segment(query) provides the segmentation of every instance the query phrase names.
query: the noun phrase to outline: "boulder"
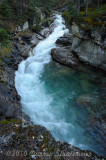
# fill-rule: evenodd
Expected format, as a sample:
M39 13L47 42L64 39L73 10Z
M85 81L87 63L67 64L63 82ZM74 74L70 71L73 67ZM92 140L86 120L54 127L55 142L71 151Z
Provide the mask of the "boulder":
M76 104L79 106L82 106L87 107L89 105L90 105L91 100L91 96L89 95L83 95L77 98L79 99L76 100Z
M70 38L64 37L60 37L56 42L56 44L61 44L67 46L71 45L72 43L72 39Z
M36 34L33 34L32 38L30 40L30 44L38 45L37 44L39 43L39 39Z
M60 44L66 46L71 46L72 42L72 34L70 33L65 33L64 36L59 38L56 42L56 44Z
M70 50L69 50L65 48L55 48L57 49L52 49L51 54L53 58L53 59L60 63L65 65L73 67L71 66L77 66L78 65L78 61L73 55Z
M98 96L90 95L82 95L78 97L76 101L77 106L82 107L84 107L88 109L89 111L90 108L88 107L93 107L93 110L97 110L97 105L99 107L101 102ZM90 112L91 112L91 111L90 110Z
M40 34L44 36L44 37L48 37L50 33L50 31L48 27L44 28L44 29L40 31Z
M27 46L27 48L25 48L21 55L22 57L26 58L30 56L30 52L31 48L30 46Z
M0 98L0 116L2 116L6 118L17 118L21 117L21 112L22 114L21 110L20 105L16 103L11 102L13 103L11 103L7 98L1 97Z
M33 34L34 33L28 32L30 33L26 33L22 35L22 37L24 40L28 40L32 38Z
M23 25L17 25L16 29L15 27L15 32L21 32L27 30L29 28L29 24L27 20Z

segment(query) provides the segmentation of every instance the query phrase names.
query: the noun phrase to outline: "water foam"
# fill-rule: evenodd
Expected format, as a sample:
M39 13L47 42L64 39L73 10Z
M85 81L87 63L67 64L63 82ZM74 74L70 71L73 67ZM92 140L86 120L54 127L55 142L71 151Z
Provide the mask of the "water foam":
M51 57L50 52L52 48L56 48L56 44L55 43L58 38L64 35L64 33L67 33L68 31L69 30L65 28L64 21L60 15L56 15L56 19L54 22L55 28L52 34L49 35L49 37L42 41L34 48L33 52L34 56L28 58L24 61L23 61L19 64L18 71L16 71L15 81L15 85L19 95L21 96L21 101L22 107L24 112L29 115L31 119L35 124L39 124L44 126L48 129L50 130L54 130L54 128L62 128L63 125L67 127L68 125L72 126L69 124L68 124L61 120L58 121L54 114L51 111L51 103L53 100L52 96L47 94L45 90L43 82L40 81L40 77L43 71L45 64L49 63L51 61ZM64 130L64 134L66 131L66 127Z

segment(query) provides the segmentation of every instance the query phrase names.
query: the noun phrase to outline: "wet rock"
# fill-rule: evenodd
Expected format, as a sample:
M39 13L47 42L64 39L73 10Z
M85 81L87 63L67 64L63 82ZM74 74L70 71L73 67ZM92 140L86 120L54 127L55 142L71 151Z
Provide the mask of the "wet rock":
M50 34L53 32L55 25L52 23L49 28Z
M89 109L89 107L93 107L94 111L96 106L97 109L97 106L100 106L100 100L98 96L88 95L82 95L78 97L76 101L76 104L81 107L87 107L88 111Z
M83 95L81 96L77 99L76 104L79 106L85 106L85 107L89 105L90 105L91 100L91 96L87 95Z
M30 43L36 45L39 43L39 39L35 33L30 40Z
M71 46L72 42L72 34L68 33L64 34L64 36L59 38L56 42L56 44L60 44L64 46Z
M31 55L29 55L31 47L29 46L25 47L25 48L23 52L21 51L22 52L21 56L25 58L29 57Z
M42 35L37 34L36 35L39 40L43 40L45 38L41 36Z
M73 55L70 50L69 50L65 48L55 48L57 49L52 49L51 54L53 58L53 59L62 64L70 66L77 66L78 65L78 61Z
M44 29L40 31L40 34L44 36L44 37L48 37L50 33L50 32L49 28L44 28Z
M22 35L22 39L23 41L28 43L29 44L36 44L34 45L38 44L39 40L36 34L37 33L30 32L32 33L28 33L24 35Z
M70 39L74 36L69 32L67 33L65 33L63 37L70 38Z
M94 77L89 81L92 83L96 84L100 84L101 82L101 78L97 76L95 77Z
M61 37L56 41L56 44L60 44L66 46L68 46L72 44L72 39L71 38Z

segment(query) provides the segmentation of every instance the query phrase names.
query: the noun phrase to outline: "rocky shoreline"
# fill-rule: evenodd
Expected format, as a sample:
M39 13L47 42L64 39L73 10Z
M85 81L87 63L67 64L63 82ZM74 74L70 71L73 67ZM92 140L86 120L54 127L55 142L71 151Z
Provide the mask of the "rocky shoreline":
M73 22L71 26L67 25L67 26L69 29L69 34L64 35L64 37L60 37L59 40L58 39L56 43L61 47L66 47L70 48L68 49L72 58L72 56L76 58L77 58L78 61L82 63L95 68L95 70L98 69L104 72L106 72L106 45L105 30L105 26L99 27L100 26L93 28L92 26L89 30L86 25L87 24L78 24L74 22ZM58 54L53 54L53 52L52 51L53 58L56 60L56 56L54 56ZM58 59L57 61L61 61L61 56L60 54L60 59L58 55ZM65 63L68 63L66 62L72 59L70 58L68 58L68 60L65 60ZM67 55L68 54L64 54L64 57L67 57ZM64 64L64 62L61 62L62 63ZM67 53L67 51L65 52Z
M15 72L17 69L20 62L29 56L29 52L31 54L34 52L31 52L32 48L37 45L40 40L44 39L44 35L46 37L47 33L48 33L48 28L45 28L40 34L31 32L29 31L19 34L18 34L12 39L11 56L10 58L6 58L5 60L6 62L4 68L0 70L1 75L0 80L0 89L1 87L0 94L0 159L3 160L7 159L10 160L14 159L15 160L20 160L27 159L25 160L34 159L47 160L56 159L56 160L60 159L69 160L69 159L73 160L77 160L81 159L84 160L99 159L103 159L103 157L100 157L93 153L88 151L82 151L79 149L67 144L64 142L57 142L52 136L49 131L47 131L44 127L40 126L33 125L30 121L29 117L25 115L22 111L22 109L20 103L20 98L17 93L14 84ZM68 57L68 53L69 54L66 47L62 50L62 52L60 48L54 49L52 51L52 55L55 60L59 62L58 57L56 53L59 53L62 58L62 63L66 65L66 61L65 61L67 57L64 58L64 52L66 52ZM78 61L73 55L69 55L71 60L67 62L69 66L71 66L75 65L75 67L79 66ZM71 38L68 38L68 44L72 43L71 42ZM62 43L67 44L67 39L65 40L64 38L64 43L62 39ZM51 27L49 31L50 33L51 32L53 28L51 24ZM61 39L56 43L60 43Z

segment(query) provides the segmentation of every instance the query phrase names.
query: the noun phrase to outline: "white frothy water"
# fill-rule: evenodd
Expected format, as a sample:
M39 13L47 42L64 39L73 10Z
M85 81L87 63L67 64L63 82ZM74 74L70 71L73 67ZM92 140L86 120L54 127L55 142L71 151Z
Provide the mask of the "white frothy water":
M34 56L32 57L30 57L26 60L21 62L19 65L18 71L16 73L15 81L15 85L19 95L21 96L21 101L23 109L31 118L31 119L34 123L43 125L48 128L50 128L47 126L51 126L52 123L57 126L63 124L60 124L56 122L55 121L54 115L49 111L50 105L51 105L52 97L46 94L45 91L44 87L42 82L40 82L40 77L42 73L44 66L51 61L51 57L50 52L52 48L56 48L56 44L55 43L58 38L64 35L64 33L68 32L68 28L67 30L64 24L64 21L60 15L56 15L56 19L54 22L55 26L56 26L52 34L47 38L39 43L35 48L33 52Z
M27 115L29 115L34 124L38 124L44 126L49 130L51 131L54 137L58 140L66 140L62 137L66 137L68 138L67 132L68 128L73 128L73 127L70 123L66 123L63 117L63 119L56 116L53 111L52 107L56 108L55 106L51 106L52 101L53 103L53 98L52 96L47 94L43 82L41 82L40 78L42 74L45 64L49 63L51 61L51 57L50 52L52 48L56 48L56 44L55 43L58 38L64 35L64 33L68 32L64 24L64 21L60 15L56 15L56 20L54 21L55 27L55 28L52 34L47 38L39 43L35 48L33 52L34 56L30 57L24 61L23 61L19 64L18 71L16 71L15 84L17 90L19 95L21 96L21 102L23 110ZM72 143L73 145L74 143L74 137L73 139L74 132L70 133L70 134L72 138L71 139L67 139L67 141ZM62 104L60 104L62 109Z

